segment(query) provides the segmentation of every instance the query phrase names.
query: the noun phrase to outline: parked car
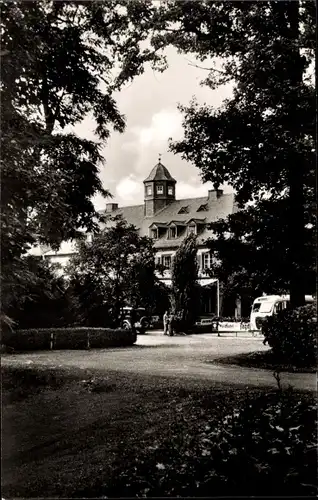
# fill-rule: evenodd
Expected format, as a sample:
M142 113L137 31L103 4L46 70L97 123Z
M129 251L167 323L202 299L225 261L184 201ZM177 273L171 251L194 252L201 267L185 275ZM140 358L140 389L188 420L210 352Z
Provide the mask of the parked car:
M134 328L139 334L145 334L147 329L151 326L151 319L147 316L146 309L141 307L135 308L128 306L122 308L121 328L126 329L130 329Z

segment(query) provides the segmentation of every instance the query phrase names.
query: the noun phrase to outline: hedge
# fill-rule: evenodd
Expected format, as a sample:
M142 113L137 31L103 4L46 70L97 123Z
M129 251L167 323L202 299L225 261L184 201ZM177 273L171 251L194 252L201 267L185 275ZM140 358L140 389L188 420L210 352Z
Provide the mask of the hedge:
M280 312L276 315L264 318L262 329L264 336L264 344L268 343L272 350L273 354L283 362L297 366L312 366L316 365L317 359L317 304L311 304L310 305L302 306L292 310L286 309Z
M103 328L81 327L67 328L46 328L19 330L5 334L2 338L2 343L6 348L13 349L17 351L26 351L56 349L78 349L114 347L132 345L136 342L137 336L135 332L128 330Z

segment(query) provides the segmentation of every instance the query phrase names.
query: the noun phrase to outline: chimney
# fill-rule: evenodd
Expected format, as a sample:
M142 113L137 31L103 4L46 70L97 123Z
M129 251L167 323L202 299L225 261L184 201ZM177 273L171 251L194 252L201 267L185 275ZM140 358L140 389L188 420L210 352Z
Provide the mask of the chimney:
M223 194L223 190L221 189L213 189L208 191L208 200L213 201L215 201L220 198Z
M106 213L110 213L118 209L118 204L114 203L107 203L106 206Z

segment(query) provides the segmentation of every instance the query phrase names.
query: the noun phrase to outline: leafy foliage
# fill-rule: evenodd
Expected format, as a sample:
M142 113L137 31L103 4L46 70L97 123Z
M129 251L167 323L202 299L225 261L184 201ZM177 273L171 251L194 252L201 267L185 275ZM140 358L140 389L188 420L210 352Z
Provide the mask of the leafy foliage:
M99 234L94 237L91 243L82 241L78 246L78 254L73 257L68 269L70 293L74 298L75 309L82 315L80 323L92 326L100 326L112 324L117 324L120 316L120 309L125 305L148 307L152 306L155 283L155 272L154 255L151 242L148 238L139 236L136 228L119 217L109 218L109 225Z
M130 466L116 475L115 483L103 490L103 494L112 497L125 494L147 497L157 496L208 497L214 496L313 495L317 492L317 476L316 471L317 461L316 450L317 438L316 431L317 417L315 399L297 395L290 391L278 391L274 393L263 394L255 399L246 396L244 401L234 406L233 410L218 419L205 415L205 419L196 419L196 423L191 432L182 433L182 423L172 427L169 438L163 443L154 442L152 447L137 455Z
M288 208L288 198L275 201L269 200L263 200L256 205L230 215L227 219L214 222L210 226L216 236L208 241L208 245L213 255L211 272L220 279L223 285L223 293L243 296L252 303L255 298L263 294L287 293L289 288L290 274L290 265L287 246L289 217ZM306 294L315 293L315 267L313 250L314 246L314 233L311 227L305 227L305 236L301 268ZM309 210L306 210L306 226L315 222Z
M264 335L264 344L267 343L272 348L273 354L283 362L288 362L297 366L315 366L317 359L317 305L308 305L292 310L286 309L271 317L265 318L261 328Z
M176 318L176 329L183 331L189 330L193 325L195 321L198 308L198 288L197 279L198 275L197 252L196 239L194 235L190 234L184 240L178 249L174 257L172 267L172 290L171 297L173 314Z
M273 206L272 214L279 230L283 228L287 213L288 224L274 248L280 248L280 255L286 250L287 257L282 270L281 281L285 282L287 271L292 306L304 305L306 280L302 274L307 262L306 235L305 226L313 216L315 172L315 89L311 75L314 62L315 18L315 4L309 1L299 2L216 2L208 0L180 2L162 2L158 15L164 27L152 40L155 46L161 43L173 44L179 51L191 53L202 60L212 59L204 84L214 90L227 83L233 84L233 96L218 109L192 101L189 106L179 106L184 115L184 139L171 145L171 150L192 162L199 168L204 181L212 181L216 188L225 181L236 190L236 199L241 209L246 208L246 203L252 201L254 205L256 218L261 220L264 240L272 238L272 224L267 228L268 211L262 200L269 199ZM258 223L251 225L250 231L256 240L259 227ZM266 277L272 275L274 271L270 265ZM260 245L265 253L267 245L266 241ZM285 210L280 211L281 204L285 204Z
M136 334L132 331L116 329L102 328L86 328L71 327L69 328L34 328L17 330L6 335L1 339L6 348L17 351L28 351L56 349L84 349L131 345L136 341Z
M2 306L14 321L13 328L36 328L50 326L62 326L69 320L71 323L67 308L68 304L65 292L65 285L63 279L56 274L55 265L33 256L25 256L20 259L19 269L21 273L11 277L12 282L4 280L2 283Z
M155 52L144 47L153 10L151 3L147 0L128 2L124 0L96 1L19 1L1 3L1 113L2 123L1 146L1 231L2 281L16 296L20 278L24 273L24 265L20 258L35 242L48 243L56 249L63 240L80 237L82 230L98 231L100 216L95 209L91 198L98 193L109 197L109 192L104 189L98 176L99 168L103 160L100 150L109 136L111 127L121 133L125 126L125 119L117 108L113 95L135 76L143 72L144 64L160 62ZM73 127L88 115L96 122L96 141L80 138L74 134Z

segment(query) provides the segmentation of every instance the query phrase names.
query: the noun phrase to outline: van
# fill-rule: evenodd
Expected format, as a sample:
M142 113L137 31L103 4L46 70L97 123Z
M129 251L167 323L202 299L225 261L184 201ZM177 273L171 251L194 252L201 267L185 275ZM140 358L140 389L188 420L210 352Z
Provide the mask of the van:
M265 317L272 316L282 310L288 308L290 299L290 295L269 295L256 298L253 303L251 311L250 320L250 330L261 330L262 323ZM305 295L305 301L307 305L314 302L315 298L310 295Z

